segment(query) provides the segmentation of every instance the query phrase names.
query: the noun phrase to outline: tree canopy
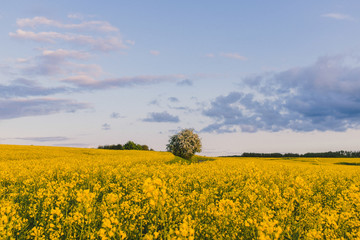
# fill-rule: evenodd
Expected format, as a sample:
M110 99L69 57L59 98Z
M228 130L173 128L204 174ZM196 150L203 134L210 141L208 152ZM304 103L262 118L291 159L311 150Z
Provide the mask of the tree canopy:
M197 152L201 152L201 147L202 147L200 138L197 134L193 132L195 130L191 129L183 129L183 130L169 138L169 144L167 144L167 150L171 152L176 156L183 157L181 158L187 159L191 159L192 156Z
M123 145L119 144L110 145L98 146L98 149L103 149L120 150L143 150L147 151L151 150L152 151L154 149L148 149L150 148L146 145L137 144L132 141L129 141Z

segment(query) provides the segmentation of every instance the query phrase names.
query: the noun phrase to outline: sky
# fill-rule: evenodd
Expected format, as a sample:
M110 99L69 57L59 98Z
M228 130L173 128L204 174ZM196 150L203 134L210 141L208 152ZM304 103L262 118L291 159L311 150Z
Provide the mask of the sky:
M356 0L280 1L187 1L126 1L64 0L60 1L40 0L3 1L0 10L0 144L60 146L93 148L101 145L125 143L130 140L140 144L145 144L157 151L165 151L170 137L185 128L193 128L202 140L203 150L201 154L211 156L240 154L244 152L288 152L301 153L345 150L360 151L360 2Z

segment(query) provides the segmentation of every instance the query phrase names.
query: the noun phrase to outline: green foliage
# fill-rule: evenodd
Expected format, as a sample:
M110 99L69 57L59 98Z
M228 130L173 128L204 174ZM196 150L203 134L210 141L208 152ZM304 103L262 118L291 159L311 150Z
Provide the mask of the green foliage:
M197 152L201 152L201 147L202 147L200 138L197 134L193 132L195 130L191 129L183 129L183 130L179 132L179 133L172 136L169 141L169 144L167 144L167 151L171 152L176 156L178 156L188 160L190 160L193 155Z
M214 161L215 159L215 158L203 156L194 155L191 159L191 162L198 163L200 163L208 161Z
M150 150L148 146L146 145L141 145L141 150L149 151Z
M132 141L128 141L124 146L124 149L127 150L140 150L138 145L136 144Z
M119 150L123 150L123 146L120 144L116 144L118 145L109 145L99 146L98 149L108 149Z
M141 150L150 151L153 149L148 149L150 148L146 145L143 145L137 144L132 141L128 141L127 143L123 145L119 144L115 145L110 145L98 146L98 149L104 149L121 150Z
M328 158L356 158L360 157L360 151L346 151L340 150L342 151L331 152L333 151L315 153L309 152L304 154L292 153L287 153L283 154L279 153L251 153L245 152L241 155L226 156L229 157L271 157L275 158L288 157L300 157L317 158L321 157Z
M201 156L195 155L190 158L192 159L185 159L181 157L175 156L174 159L171 160L165 163L170 164L181 164L181 165L185 164L189 165L190 164L197 163L201 163L209 161L213 161L216 160L215 158L203 156Z

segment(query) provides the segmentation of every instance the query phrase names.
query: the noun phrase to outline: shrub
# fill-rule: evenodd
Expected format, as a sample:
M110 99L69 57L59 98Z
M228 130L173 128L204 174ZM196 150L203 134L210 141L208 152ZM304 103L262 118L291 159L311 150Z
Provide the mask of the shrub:
M183 129L183 130L179 132L179 133L172 136L169 140L169 144L167 144L167 151L171 152L176 156L178 156L188 160L197 152L201 152L201 147L202 147L200 138L197 134L193 132L195 130L191 129Z

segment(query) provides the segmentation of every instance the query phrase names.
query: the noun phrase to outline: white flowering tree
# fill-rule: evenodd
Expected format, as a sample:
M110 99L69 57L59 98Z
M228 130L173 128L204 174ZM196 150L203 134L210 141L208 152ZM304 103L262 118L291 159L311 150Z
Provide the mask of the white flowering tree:
M192 129L183 129L183 130L176 134L172 136L169 140L169 144L167 144L167 151L171 152L176 156L178 156L188 160L197 152L201 152L201 147L202 147L200 138L199 138L198 134L194 133Z

